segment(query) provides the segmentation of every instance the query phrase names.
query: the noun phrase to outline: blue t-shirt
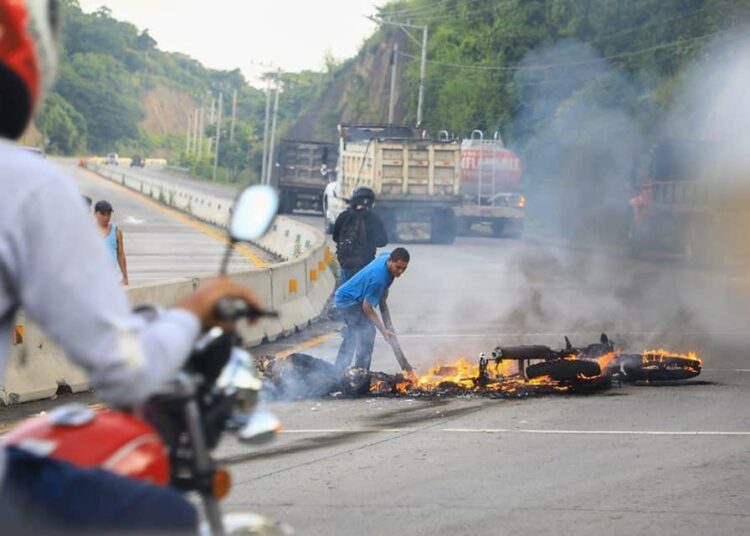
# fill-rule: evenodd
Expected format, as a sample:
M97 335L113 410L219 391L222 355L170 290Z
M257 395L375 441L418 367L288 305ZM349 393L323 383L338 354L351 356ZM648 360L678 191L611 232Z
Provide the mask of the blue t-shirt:
M386 290L391 286L393 279L386 265L391 252L382 252L382 254L359 271L335 292L334 303L337 308L344 308L363 303L365 299L372 307L378 307Z

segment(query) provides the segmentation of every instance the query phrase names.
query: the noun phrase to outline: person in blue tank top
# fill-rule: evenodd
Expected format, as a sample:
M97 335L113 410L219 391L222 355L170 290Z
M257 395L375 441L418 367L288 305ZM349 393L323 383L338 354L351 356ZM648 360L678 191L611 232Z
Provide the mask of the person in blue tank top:
M375 309L388 299L388 291L394 280L402 275L408 267L410 256L407 250L401 247L394 249L392 253L385 252L372 261L339 287L334 296L335 307L340 311L346 326L342 333L343 339L336 360L336 366L341 370L349 367L354 357L354 367L369 370L372 356L376 328L388 343L395 333L387 329Z
M114 266L119 269L121 276L121 284L128 285L128 279L127 264L124 249L123 233L119 227L111 222L113 207L107 200L99 200L94 207L94 211L99 229L105 239L107 250L110 254L112 258Z

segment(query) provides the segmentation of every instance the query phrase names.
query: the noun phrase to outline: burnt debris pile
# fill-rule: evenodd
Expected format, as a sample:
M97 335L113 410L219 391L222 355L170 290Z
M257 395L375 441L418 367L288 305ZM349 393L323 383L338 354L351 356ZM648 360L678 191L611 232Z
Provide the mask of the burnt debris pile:
M257 359L257 364L266 381L266 391L271 399L290 400L307 398L372 396L425 398L454 397L516 398L565 393L590 393L607 389L615 383L666 382L689 379L701 373L702 359L694 353L679 354L662 349L644 351L640 353L622 353L606 335L602 334L598 343L575 348L566 336L564 349L554 349L544 345L498 346L488 356L481 353L476 363L463 358L449 364L436 365L424 374L389 374L356 369L339 370L329 362L306 354L296 353L283 358L264 356Z

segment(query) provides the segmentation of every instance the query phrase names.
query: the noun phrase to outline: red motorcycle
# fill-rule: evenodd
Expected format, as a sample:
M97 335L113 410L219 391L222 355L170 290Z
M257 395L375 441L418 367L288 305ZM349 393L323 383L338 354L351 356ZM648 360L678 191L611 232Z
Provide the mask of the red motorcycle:
M280 423L272 413L257 406L262 381L249 353L242 349L242 342L238 335L214 327L198 340L184 368L163 393L153 397L143 406L124 410L106 409L96 410L80 404L70 404L26 421L5 436L2 443L20 447L40 455L50 456L84 467L100 467L129 478L147 481L160 486L171 486L183 492L197 492L203 505L205 520L201 526L201 534L221 535L233 533L275 535L291 534L289 527L251 513L223 514L218 502L232 489L229 471L218 465L211 455L226 430L234 431L241 442L252 444L262 443L272 438L280 429ZM242 191L234 206L229 235L231 243L258 239L267 231L276 213L278 203L275 191L268 186L254 186ZM274 312L254 310L238 299L219 302L217 313L221 318L234 321L244 317L275 316ZM220 273L225 273L232 247L230 243ZM140 307L139 312L147 316L155 313L154 308Z

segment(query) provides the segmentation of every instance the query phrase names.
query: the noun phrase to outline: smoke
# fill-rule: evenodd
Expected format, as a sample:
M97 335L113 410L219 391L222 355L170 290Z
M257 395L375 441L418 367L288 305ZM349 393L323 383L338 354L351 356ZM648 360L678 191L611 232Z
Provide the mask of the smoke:
M522 108L513 130L527 141L523 155L526 171L526 189L529 199L529 219L544 230L571 239L603 241L620 240L624 234L630 174L640 138L630 105L635 99L636 89L622 71L609 65L589 45L570 40L563 40L557 44L529 53L521 63L515 82L516 92Z
M711 196L710 207L714 213L709 216L700 213L692 216L690 222L695 255L704 259L712 258L726 265L745 264L750 258L750 243L745 230L750 222L750 39L750 28L742 28L724 36L707 47L706 59L685 73L672 113L665 127L665 135L672 138L701 140L700 155L681 155L686 173L692 173L691 178L703 185L707 196Z
M745 328L749 309L738 300L733 286L737 250L750 251L744 242L750 208L750 43L744 30L707 46L703 59L680 75L672 107L662 116L653 113L644 124L644 109L651 108L644 85L648 75L633 77L608 64L588 45L567 40L528 54L514 82L522 109L514 131L527 141L523 153L529 209L526 222L544 238L543 245L532 250L525 248L512 258L507 270L520 290L495 319L496 324L520 333L565 331L589 334L605 331L620 345L631 350L667 346L679 352L711 345L711 333ZM699 238L693 245L706 245L711 264L697 266L676 252L657 251L649 260L632 259L627 244L635 176L648 160L649 144L673 139L696 142L676 166L690 171L686 179L709 185L700 219L689 218ZM557 248L554 236L572 246Z

